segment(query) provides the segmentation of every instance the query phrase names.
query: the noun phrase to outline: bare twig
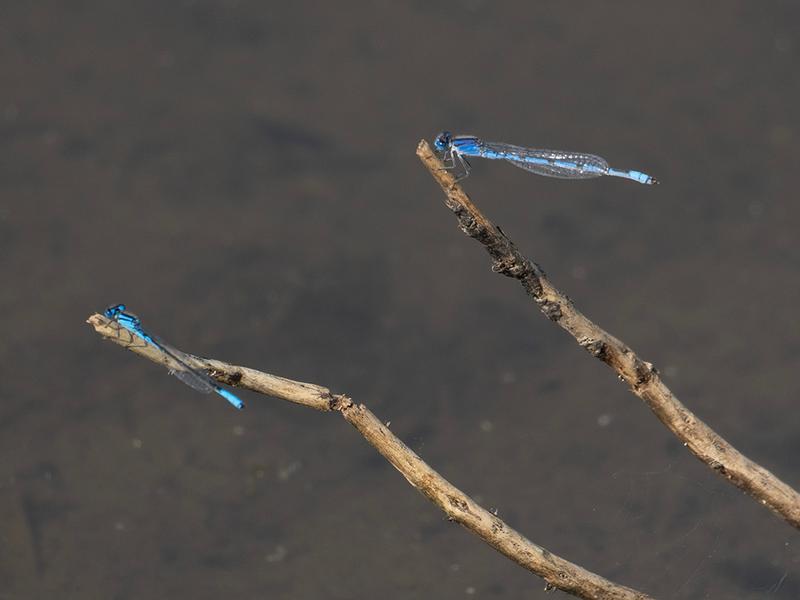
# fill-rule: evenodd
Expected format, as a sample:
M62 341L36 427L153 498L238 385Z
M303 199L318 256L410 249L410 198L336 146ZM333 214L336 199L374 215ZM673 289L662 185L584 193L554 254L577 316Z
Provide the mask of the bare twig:
M626 345L602 329L577 310L569 298L556 288L547 278L541 267L521 254L510 240L478 210L447 170L426 141L422 140L417 147L417 155L446 193L446 204L457 217L462 231L482 243L492 259L494 271L519 280L527 293L538 306L543 314L570 333L583 348L608 365L630 386L631 391L645 402L662 422L697 458L795 527L800 528L800 494L769 471L744 456L682 404L661 380L652 364L642 360Z
M564 559L533 543L510 527L497 516L481 507L463 492L447 481L401 441L370 411L363 405L358 405L345 395L332 394L328 389L317 385L299 382L215 360L191 357L193 367L204 369L219 382L247 389L324 411L337 411L420 492L440 508L450 520L459 523L504 555L545 580L549 589L559 589L580 598L596 600L648 600L650 596L612 582ZM117 322L95 313L87 321L101 335L120 345L157 363L164 364L163 355L149 345L142 344Z

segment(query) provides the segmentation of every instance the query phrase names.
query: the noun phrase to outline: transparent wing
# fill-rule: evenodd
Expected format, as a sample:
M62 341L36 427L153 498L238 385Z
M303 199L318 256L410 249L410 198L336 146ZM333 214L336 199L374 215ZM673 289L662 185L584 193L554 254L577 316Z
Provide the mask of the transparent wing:
M556 163L550 164L537 164L528 162L512 160L507 160L513 165L533 173L544 176L567 179L586 179L600 177L605 173L592 170L584 170Z
M240 410L244 407L244 403L236 395L221 387L203 371L190 366L191 358L185 353L173 347L159 339L148 335L159 350L172 359L172 364L168 365L171 373L184 383L196 390L207 394L213 391L227 400L231 405Z
M599 177L608 173L609 166L603 158L591 154L554 150L528 148L493 142L482 142L486 157L505 160L517 167L539 175L568 179L582 179Z
M177 377L177 378L194 389L203 393L209 393L216 390L216 388L203 373L203 376L197 371L193 370L187 366L185 371L176 369L170 372Z
M172 359L173 364L169 365L170 373L187 385L198 391L205 393L209 393L217 390L218 386L203 372L193 368L188 363L188 356L181 351L167 344L158 338L150 336L156 344L157 348Z

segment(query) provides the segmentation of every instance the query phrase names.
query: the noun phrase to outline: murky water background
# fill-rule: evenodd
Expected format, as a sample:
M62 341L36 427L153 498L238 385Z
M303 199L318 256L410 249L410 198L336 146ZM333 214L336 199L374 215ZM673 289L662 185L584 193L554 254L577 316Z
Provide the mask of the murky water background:
M511 143L589 151L657 176L664 184L654 189L615 179L570 182L534 177L510 166L477 160L466 188L482 209L592 318L655 363L679 398L747 454L795 486L800 485L798 274L797 158L800 154L799 4L792 2L557 3L491 2L268 3L225 1L108 3L8 2L0 10L0 365L0 598L547 598L541 582L457 527L414 491L340 418L243 392L249 409L238 415L222 399L199 396L157 367L100 340L83 320L109 303L125 302L156 332L180 348L330 387L368 405L433 466L537 543L614 580L665 598L800 598L799 534L699 464L615 378L533 308L518 285L491 273L483 249L460 233L436 186L413 154L417 141L444 128Z

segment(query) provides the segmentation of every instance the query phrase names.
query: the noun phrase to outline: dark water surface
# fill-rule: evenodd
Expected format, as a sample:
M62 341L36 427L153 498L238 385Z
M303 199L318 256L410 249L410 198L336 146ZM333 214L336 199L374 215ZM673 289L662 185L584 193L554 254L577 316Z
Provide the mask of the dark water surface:
M614 580L668 598L800 598L800 534L699 464L610 372L535 310L516 284L491 273L483 249L460 233L437 188L414 154L416 143L443 128L505 142L597 152L617 167L642 169L664 182L656 189L614 179L569 182L536 177L510 166L477 160L465 187L482 209L591 317L656 364L676 394L737 447L796 487L800 484L800 356L797 158L800 154L800 6L797 2L539 3L459 2L5 2L0 10L0 365L0 599L438 598L551 598L540 581L448 521L338 417L243 392L248 409L239 415L218 397L202 397L151 364L100 340L83 320L109 303L126 302L155 331L180 348L330 387L368 405L434 467L539 544Z

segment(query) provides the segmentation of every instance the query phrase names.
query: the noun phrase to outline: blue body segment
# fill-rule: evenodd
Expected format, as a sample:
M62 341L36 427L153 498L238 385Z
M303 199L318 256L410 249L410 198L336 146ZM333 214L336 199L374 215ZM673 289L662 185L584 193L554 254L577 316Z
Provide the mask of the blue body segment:
M629 179L644 184L652 185L659 183L656 179L644 173L633 170L622 170L611 168L603 158L590 154L566 151L529 148L496 142L486 142L474 136L453 136L448 130L437 134L434 144L437 150L443 154L446 168L454 169L459 165L463 170L462 178L469 174L471 167L465 157L477 157L498 160L504 160L515 166L540 175L568 179L581 179L599 177L605 175Z
M224 398L237 409L242 409L245 405L237 396L220 386L203 372L190 366L191 360L188 355L146 332L142 327L139 318L134 314L127 312L125 304L118 304L107 307L103 313L107 318L115 320L120 325L140 339L170 358L173 364L169 372L194 389L204 393L214 392Z

